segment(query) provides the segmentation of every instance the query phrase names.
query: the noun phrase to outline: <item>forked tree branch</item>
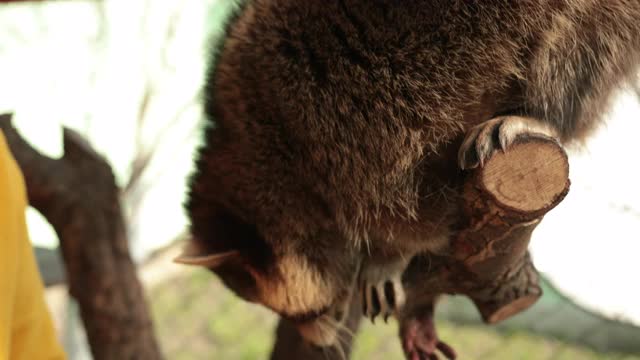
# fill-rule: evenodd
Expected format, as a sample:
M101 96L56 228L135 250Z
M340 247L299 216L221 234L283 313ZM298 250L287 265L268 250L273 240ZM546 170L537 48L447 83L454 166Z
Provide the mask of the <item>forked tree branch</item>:
M110 166L80 135L69 129L64 130L64 156L58 159L46 157L34 150L18 133L11 124L11 115L0 115L0 128L4 133L12 152L24 175L29 201L51 224L59 237L70 293L79 303L82 318L94 359L161 359L160 350L154 336L152 322L145 300L143 289L137 277L136 267L130 256L124 220L121 209L118 189Z

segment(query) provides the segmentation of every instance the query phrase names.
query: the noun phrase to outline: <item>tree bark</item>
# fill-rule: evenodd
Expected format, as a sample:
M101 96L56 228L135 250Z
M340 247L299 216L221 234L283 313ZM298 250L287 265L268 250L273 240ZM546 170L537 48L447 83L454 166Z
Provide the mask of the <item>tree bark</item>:
M420 307L422 299L433 299L442 294L459 294L468 296L475 304L486 323L493 324L500 322L524 310L534 304L543 293L539 285L539 277L527 250L532 232L547 212L559 204L568 193L570 184L568 158L562 147L552 139L540 137L529 137L518 141L505 152L496 152L483 166L470 173L465 181L461 204L465 215L453 236L451 256L441 257L428 254L414 258L405 275L409 311L412 306Z
M361 306L358 296L353 296L345 324L346 329L341 330L339 336L341 340L340 345L327 348L320 348L310 345L303 340L298 331L294 326L286 320L281 319L276 330L276 337L277 339L271 354L270 360L289 360L293 359L316 360L324 360L337 359L344 360L348 359L352 349L352 344L360 323L362 317L361 312Z
M64 130L64 156L58 160L41 155L23 140L11 124L11 115L0 115L0 128L7 138L10 147L24 175L29 201L51 224L59 237L70 293L79 303L82 318L94 359L161 359L161 354L154 336L151 318L147 308L142 287L137 277L136 268L129 254L128 241L119 199L119 192L111 168L103 157L96 153L80 135L69 129Z

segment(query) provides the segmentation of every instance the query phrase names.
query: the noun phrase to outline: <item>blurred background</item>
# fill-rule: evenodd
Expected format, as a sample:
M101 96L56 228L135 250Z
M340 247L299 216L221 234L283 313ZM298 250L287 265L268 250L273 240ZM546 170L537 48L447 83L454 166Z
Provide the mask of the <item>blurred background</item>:
M234 4L233 0L77 0L30 2L0 6L0 112L14 112L14 122L23 136L38 150L55 158L62 154L61 131L63 125L82 133L110 162L122 191L122 200L128 220L131 252L138 263L152 311L159 341L167 359L268 359L277 319L265 309L239 301L206 271L174 265L171 260L185 231L186 221L182 208L186 179L192 168L192 155L201 138L202 114L200 108L205 57L220 34L222 23ZM640 133L640 93L628 88L620 94L606 126L583 148L570 148L572 188L567 198L545 218L534 234L531 249L536 267L545 275L544 296L533 308L497 326L483 326L474 308L464 298L447 298L438 310L440 337L455 347L464 359L640 359L640 190L640 171L637 166L637 138ZM61 339L71 359L90 359L76 305L67 295L54 231L35 210L28 210L29 229L47 288L47 297ZM402 359L395 321L389 324L363 325L355 342L353 359Z

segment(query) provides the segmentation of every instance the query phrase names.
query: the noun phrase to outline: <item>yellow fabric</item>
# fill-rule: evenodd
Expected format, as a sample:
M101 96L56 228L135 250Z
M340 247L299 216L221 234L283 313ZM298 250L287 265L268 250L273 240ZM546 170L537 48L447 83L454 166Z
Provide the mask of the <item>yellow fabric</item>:
M56 336L52 321L44 297L44 287L37 266L26 228L25 213L27 202L24 180L15 160L9 150L3 134L0 130L0 360L61 360L66 358Z

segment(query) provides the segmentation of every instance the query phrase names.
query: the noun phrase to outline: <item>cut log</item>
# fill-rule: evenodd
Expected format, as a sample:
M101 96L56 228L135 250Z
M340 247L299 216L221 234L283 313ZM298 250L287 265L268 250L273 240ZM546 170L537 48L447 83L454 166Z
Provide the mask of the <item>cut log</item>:
M455 256L474 277L478 283L475 290L468 290L467 295L474 301L486 323L497 323L533 305L542 294L538 274L527 251L532 232L545 214L559 204L568 192L570 187L568 158L562 147L552 139L539 137L531 137L517 141L507 152L496 152L482 168L475 171L472 181L466 183L464 198L469 227L458 234L454 244Z
M441 294L457 294L469 297L479 311L485 323L495 324L523 311L535 303L542 294L538 275L527 250L532 233L545 214L556 206L567 194L570 186L568 159L562 147L552 139L539 137L521 138L505 152L496 152L486 161L484 166L469 173L461 191L460 204L464 215L452 237L451 250L447 257L430 254L416 256L405 273L404 279L407 301L400 315L400 329L413 329L413 332L399 331L407 357L415 357L415 344L419 345L418 351L433 354L435 344L440 344L438 350L449 359L456 358L453 349L438 339L432 319L434 302Z
M540 137L534 137L524 140L518 140L508 151L495 153L482 169L475 171L477 187L481 190L480 194L490 196L497 207L524 217L531 218L542 215L558 204L568 191L569 185L569 168L567 156L563 149L552 139ZM471 193L467 197L476 195Z
M421 299L432 299L441 294L459 294L468 296L476 305L486 323L494 324L508 318L533 305L542 294L538 281L539 277L527 250L532 232L546 213L559 204L568 193L570 184L568 158L562 147L554 139L539 137L530 137L517 140L507 151L494 153L484 166L469 173L465 182L461 203L465 216L453 237L451 257L439 257L427 254L415 258L405 274L405 285L408 290L409 305L407 311L411 311L412 306L419 308Z
M161 354L154 336L151 318L146 305L143 289L137 277L135 265L130 257L126 232L119 199L119 191L110 167L103 157L97 154L81 136L69 129L64 131L64 156L60 159L53 159L40 154L24 141L12 126L10 115L0 115L0 129L4 132L12 152L24 175L29 201L51 224L59 237L70 294L78 301L83 322L94 359L161 359Z

